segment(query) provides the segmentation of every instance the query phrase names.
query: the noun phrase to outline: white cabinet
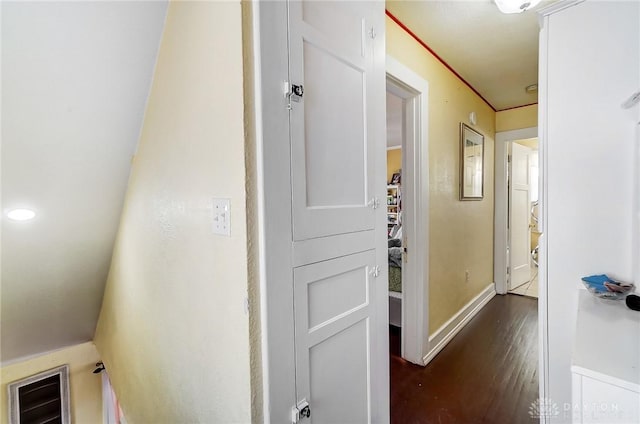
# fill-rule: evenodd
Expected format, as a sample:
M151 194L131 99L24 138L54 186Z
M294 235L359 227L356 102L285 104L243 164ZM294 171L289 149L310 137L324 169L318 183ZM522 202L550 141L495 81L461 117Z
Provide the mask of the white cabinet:
M631 424L640 423L640 313L626 308L623 301L608 301L597 299L585 290L579 290L579 296L575 343L571 370L572 376L573 409L572 414L574 423Z

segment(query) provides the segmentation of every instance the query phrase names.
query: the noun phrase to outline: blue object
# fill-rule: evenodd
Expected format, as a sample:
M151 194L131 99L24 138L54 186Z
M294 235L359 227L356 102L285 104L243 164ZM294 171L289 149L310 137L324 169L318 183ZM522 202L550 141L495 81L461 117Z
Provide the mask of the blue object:
M623 283L615 280L609 277L605 274L595 275L582 278L583 283L591 294L599 298L613 300L620 300L625 298L635 287L632 283Z
M586 283L592 288L598 292L607 292L608 290L604 285L605 281L606 282L616 283L616 281L612 279L605 274L595 275L581 278Z

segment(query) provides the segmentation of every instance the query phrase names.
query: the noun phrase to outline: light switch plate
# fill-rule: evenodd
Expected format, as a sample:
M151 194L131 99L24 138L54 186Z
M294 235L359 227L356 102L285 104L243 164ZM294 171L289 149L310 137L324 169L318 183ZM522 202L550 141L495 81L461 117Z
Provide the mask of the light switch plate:
M230 236L230 199L214 198L213 201L213 233L216 234L226 236Z

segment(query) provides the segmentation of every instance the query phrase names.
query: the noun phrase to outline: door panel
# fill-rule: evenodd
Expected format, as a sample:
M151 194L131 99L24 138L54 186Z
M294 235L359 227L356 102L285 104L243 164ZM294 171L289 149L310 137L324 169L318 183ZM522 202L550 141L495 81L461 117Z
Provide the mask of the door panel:
M389 390L386 209L384 203L375 209L368 206L372 198L386 199L385 86L385 24L384 1L288 1L255 2L254 39L259 49L255 66L258 109L256 124L263 168L260 173L264 196L260 197L262 232L260 267L264 272L266 358L265 419L273 423L346 423L389 423ZM296 86L295 94L282 91L293 84L304 85L304 93ZM311 416L307 419L303 401L309 401Z
M296 388L299 401L306 400L311 404L311 423L371 423L370 387L371 379L370 329L371 299L376 287L371 283L376 280L372 275L376 258L375 250L364 252L301 267L294 269L295 336L296 340Z
M312 347L309 352L310 372L310 392L313 397L313 413L311 422L318 423L332 423L357 424L370 422L369 411L368 386L368 378L369 366L366 347L369 335L368 320L364 319ZM345 384L340 382L350 382Z
M367 281L362 274L366 273L366 269L359 268L321 280L314 282L308 286L308 303L309 327L312 328L326 323L333 318L357 307L364 305L368 302Z
M294 241L365 230L374 229L375 214L372 208L374 164L372 140L373 127L369 117L368 93L374 83L370 75L372 71L372 38L367 35L368 15L371 9L371 4L354 2L291 1L289 5L290 21L290 83L304 86L304 97L293 102L290 114L291 138L293 223Z
M509 246L511 271L509 288L513 289L531 280L530 257L530 239L531 235L530 224L530 177L529 157L531 149L516 143L512 143L512 152L510 165L509 204L510 217L509 236Z
M306 181L300 181L301 189L306 188L306 206L309 208L361 206L366 203L365 148L365 137L363 100L365 90L363 86L364 75L362 71L347 64L328 52L309 43L304 42L304 72L305 78L304 119L305 129L304 140Z
M289 1L289 83L305 87L302 97L289 95L289 118L291 158L291 239L296 399L298 411L302 409L301 402L308 401L311 417L302 419L301 423L314 422L318 424L388 422L388 342L386 290L386 227L384 206L376 208L375 198L384 199L386 183L385 161L386 155L384 107L385 85L384 52L384 2Z
M312 29L318 32L332 46L338 46L339 49L350 57L357 61L359 57L364 58L366 54L365 49L366 42L363 38L364 30L363 26L364 22L361 10L355 5L344 4L340 5L325 4L321 1L313 1L305 0L300 3L302 10L302 21L309 26L308 31Z

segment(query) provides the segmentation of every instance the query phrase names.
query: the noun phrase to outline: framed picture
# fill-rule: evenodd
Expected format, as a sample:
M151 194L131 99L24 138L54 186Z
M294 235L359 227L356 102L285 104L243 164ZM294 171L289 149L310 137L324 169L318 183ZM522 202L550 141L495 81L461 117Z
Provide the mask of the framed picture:
M395 185L400 184L401 182L401 174L399 171L398 173L394 173L392 176L390 184Z
M462 122L460 125L460 200L483 200L484 173L484 136Z

